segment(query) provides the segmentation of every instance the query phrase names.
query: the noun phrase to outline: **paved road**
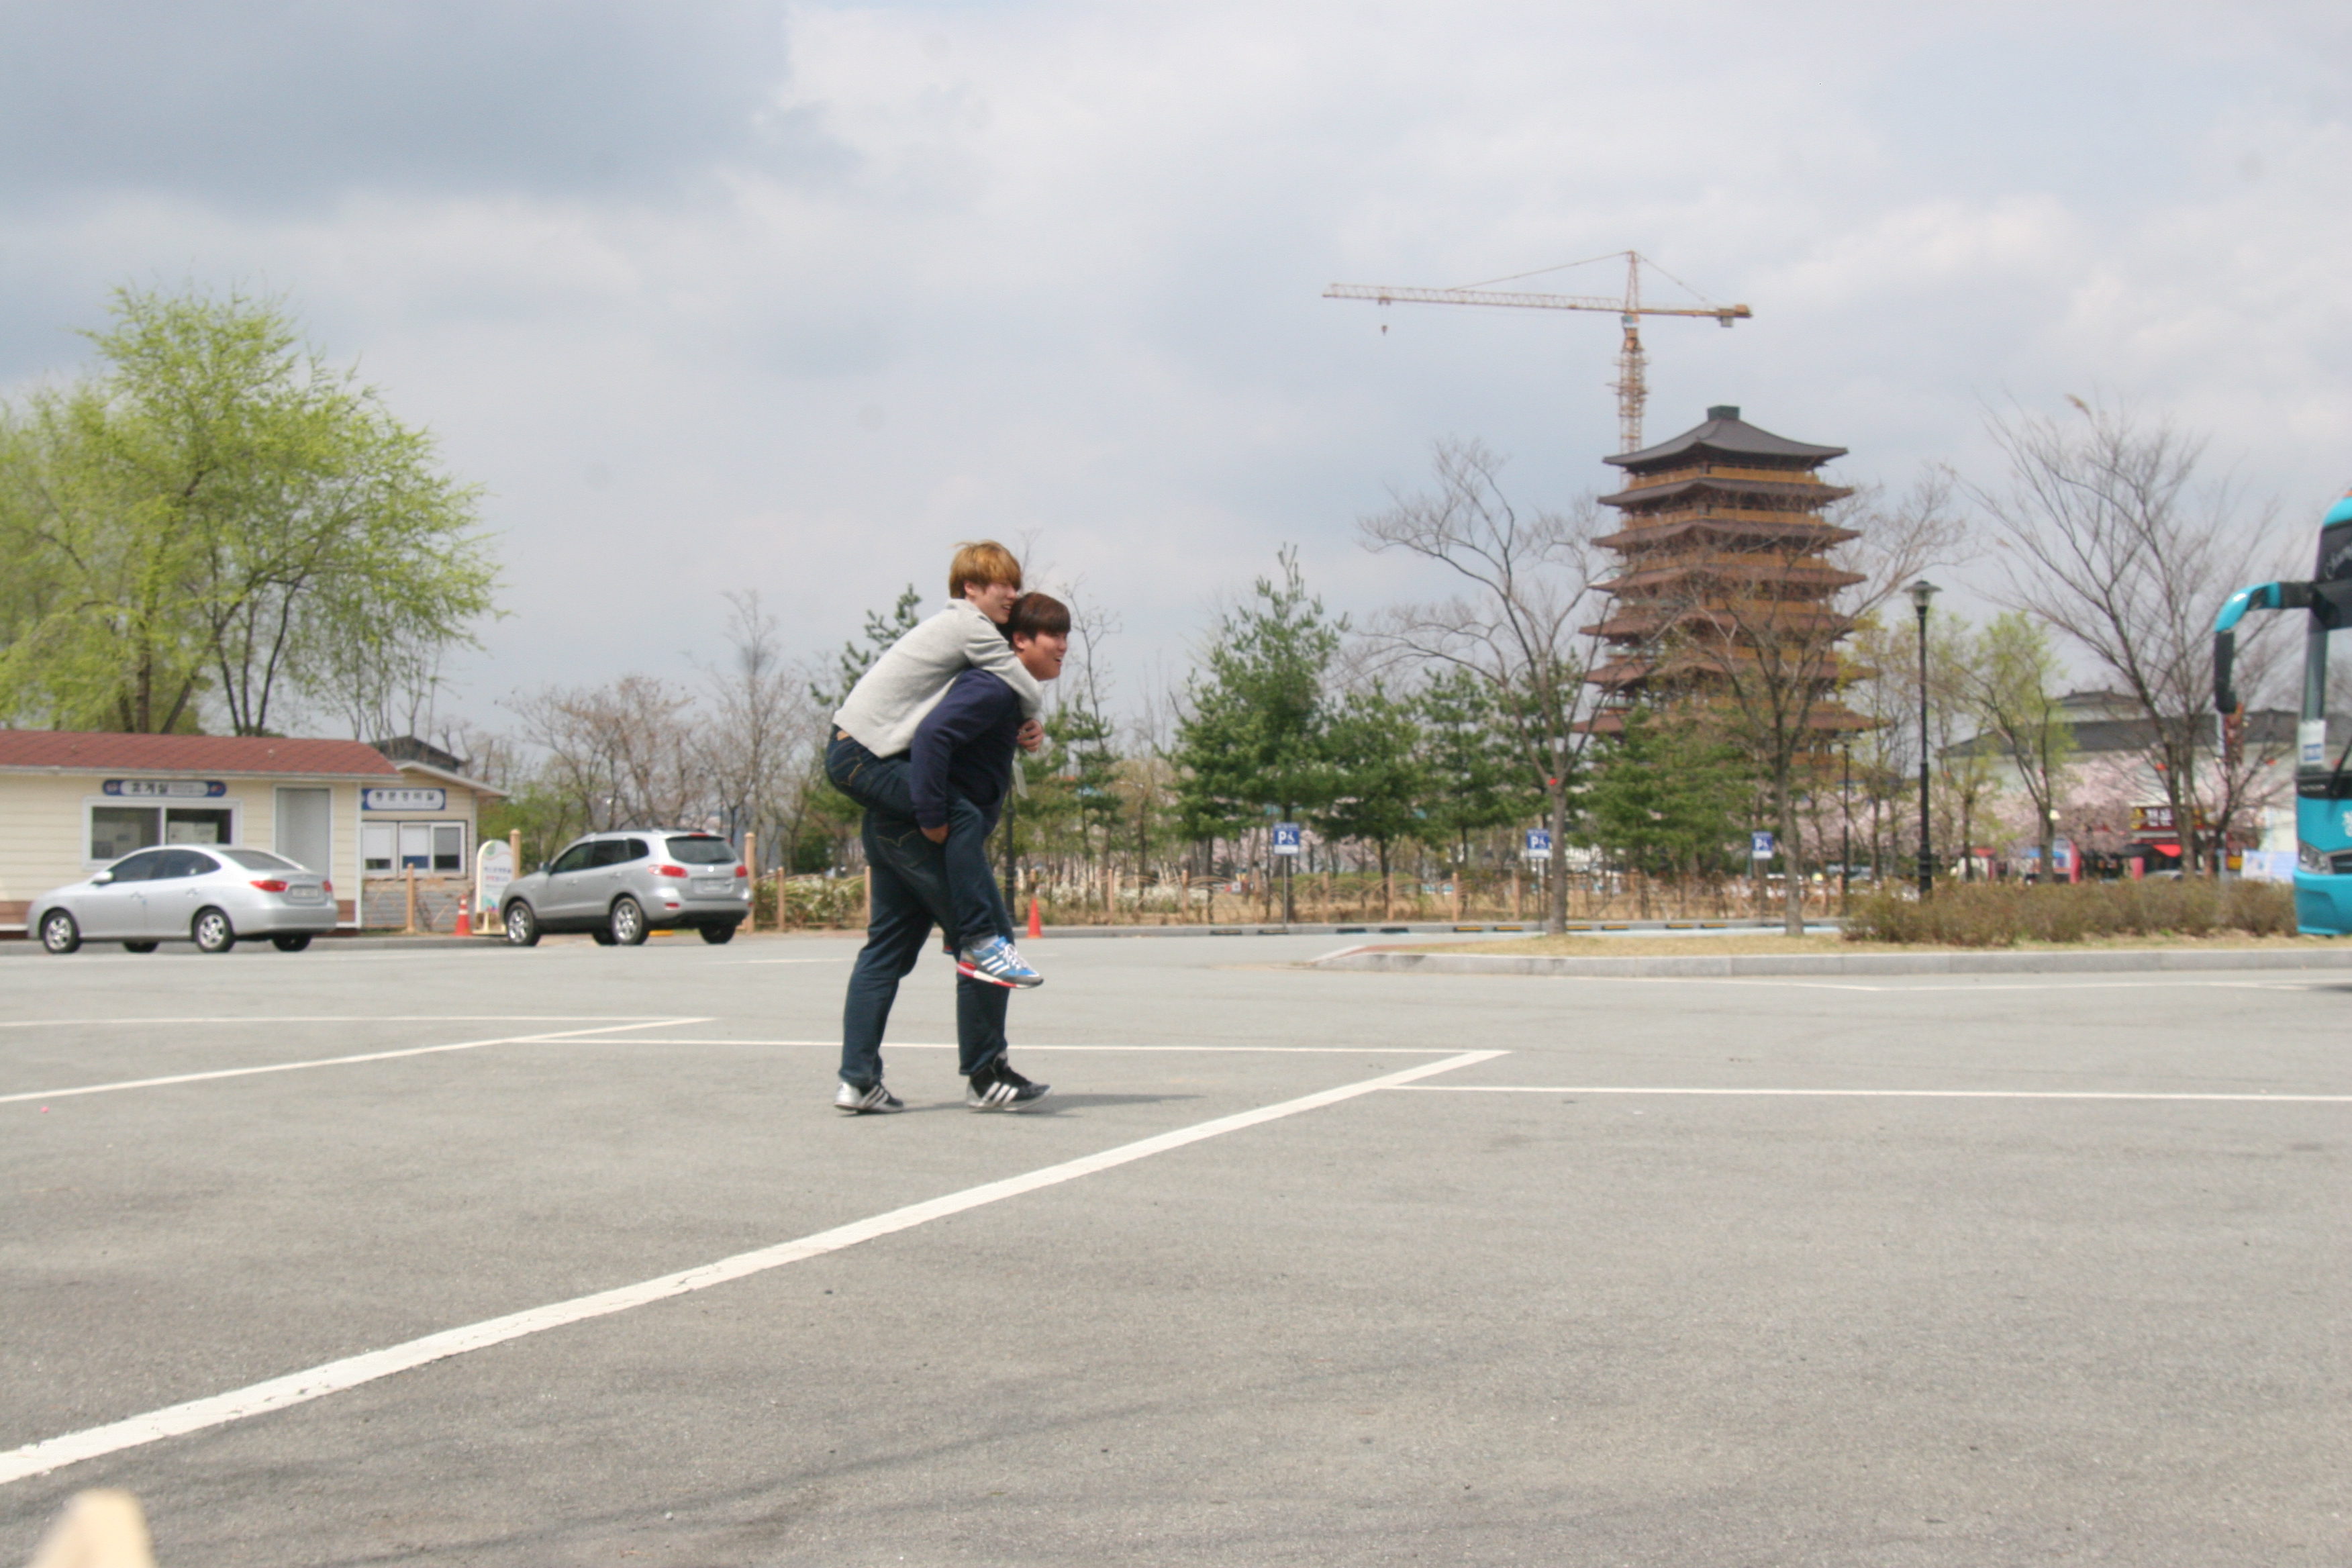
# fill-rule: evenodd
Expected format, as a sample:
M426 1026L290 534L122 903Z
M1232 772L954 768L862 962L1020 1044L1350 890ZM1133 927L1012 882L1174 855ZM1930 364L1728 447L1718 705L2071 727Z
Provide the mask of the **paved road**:
M121 1484L145 1500L164 1564L1666 1563L2342 1563L2352 1560L2352 1068L2342 1048L2352 987L2326 974L1696 981L1467 978L1303 973L1332 938L1039 944L1047 987L1015 1000L1016 1063L1057 1089L1041 1114L977 1117L960 1106L943 973L909 986L889 1070L909 1114L849 1121L826 1107L846 942L778 938L616 951L552 941L536 952L84 954L0 969L0 1468L87 1433L96 1456L0 1482L0 1564L21 1561L73 1490ZM231 1419L286 1375L317 1396ZM188 1405L177 1436L139 1418Z

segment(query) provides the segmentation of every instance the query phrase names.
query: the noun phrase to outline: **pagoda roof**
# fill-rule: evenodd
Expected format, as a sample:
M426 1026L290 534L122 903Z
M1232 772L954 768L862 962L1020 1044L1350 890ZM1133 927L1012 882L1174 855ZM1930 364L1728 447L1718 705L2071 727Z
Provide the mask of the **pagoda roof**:
M1773 582L1832 590L1864 582L1864 575L1811 562L1780 563L1758 559L1747 561L1670 562L1627 571L1619 577L1594 585L1602 592L1623 596L1628 589L1653 588L1687 581L1738 581L1761 584Z
M1706 422L1665 442L1634 452L1606 456L1603 462L1636 472L1650 470L1703 449L1732 457L1801 462L1810 467L1846 455L1846 448L1795 442L1744 422L1738 405L1710 406Z
M1682 629L1695 636L1705 633L1727 634L1744 629L1740 617L1704 606L1654 606L1635 601L1600 622L1579 628L1581 633L1621 644L1646 642L1672 630ZM1792 635L1816 632L1833 627L1840 637L1853 626L1853 618L1816 602L1790 601L1773 618L1773 626Z
M1884 721L1866 718L1833 701L1823 700L1811 704L1799 727L1805 731L1831 734L1856 733L1882 728ZM1602 706L1588 720L1579 721L1575 728L1580 732L1613 735L1623 731L1627 706Z
M1822 550L1860 537L1860 532L1791 513L1788 521L1767 522L1750 519L1720 519L1700 516L1672 522L1631 529L1595 541L1601 546L1630 554L1641 552L1643 547L1679 540L1695 533L1722 538L1775 538L1785 541L1804 541Z
M1619 649L1588 673L1587 681L1608 687L1661 675L1703 682L1730 679L1736 667L1742 673L1763 671L1766 653L1753 646L1717 644L1669 649L1634 647ZM1792 685L1801 682L1825 690L1837 686L1848 679L1835 654L1773 649L1780 657L1771 661L1773 678Z
M1621 508L1643 507L1681 499L1700 491L1743 495L1759 495L1824 503L1853 496L1853 489L1809 480L1763 480L1713 475L1703 475L1667 483L1635 488L1599 498L1601 504Z

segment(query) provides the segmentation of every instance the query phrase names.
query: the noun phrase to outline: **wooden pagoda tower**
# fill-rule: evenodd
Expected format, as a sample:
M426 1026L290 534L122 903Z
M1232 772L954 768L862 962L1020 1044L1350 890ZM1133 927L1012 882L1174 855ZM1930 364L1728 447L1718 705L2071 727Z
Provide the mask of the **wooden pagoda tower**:
M1832 564L1825 552L1859 534L1824 520L1825 508L1854 492L1824 481L1815 471L1847 449L1792 441L1744 422L1737 406L1709 407L1706 422L1659 445L1603 458L1624 472L1625 488L1600 500L1622 514L1620 530L1598 542L1621 557L1614 576L1599 586L1614 600L1604 621L1583 629L1604 639L1610 650L1588 679L1603 690L1591 730L1608 734L1622 731L1627 709L1644 702L1708 704L1725 698L1735 659L1753 670L1769 664L1784 689L1811 686L1804 722L1829 742L1836 733L1872 727L1836 700L1836 688L1854 672L1843 666L1835 647L1852 626L1829 601L1862 578Z

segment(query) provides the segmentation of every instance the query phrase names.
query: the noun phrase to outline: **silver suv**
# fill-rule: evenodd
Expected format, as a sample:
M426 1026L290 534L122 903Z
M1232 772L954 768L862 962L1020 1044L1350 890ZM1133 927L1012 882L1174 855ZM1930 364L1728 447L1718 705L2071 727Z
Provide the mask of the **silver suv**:
M660 830L593 833L571 843L554 860L508 886L501 907L506 939L514 946L533 946L542 932L588 931L600 945L640 945L652 930L693 927L709 944L726 944L749 912L751 894L747 870L729 840L708 833Z

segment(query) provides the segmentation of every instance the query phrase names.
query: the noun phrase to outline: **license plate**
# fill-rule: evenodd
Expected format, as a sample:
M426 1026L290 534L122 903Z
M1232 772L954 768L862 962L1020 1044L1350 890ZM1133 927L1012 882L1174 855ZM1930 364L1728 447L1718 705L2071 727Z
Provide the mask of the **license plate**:
M732 878L727 879L695 879L692 885L694 891L698 894L710 895L724 894L732 889Z
M289 889L287 895L289 901L299 903L318 903L323 901L324 896L323 889L316 886L306 886L297 885Z

